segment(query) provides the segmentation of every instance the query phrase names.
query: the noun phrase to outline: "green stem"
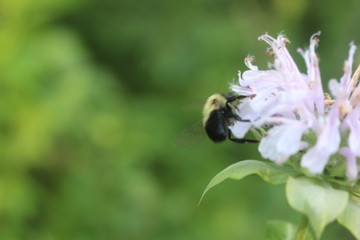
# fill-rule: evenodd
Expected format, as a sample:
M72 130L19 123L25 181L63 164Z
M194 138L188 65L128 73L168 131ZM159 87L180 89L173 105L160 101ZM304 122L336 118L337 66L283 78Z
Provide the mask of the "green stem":
M252 127L251 129L250 127L250 130L254 136L255 136L256 140L260 141L263 136L264 135L262 135L258 132L256 128Z
M297 232L295 238L295 240L305 240L307 232L309 231L309 223L308 218L304 215L302 215L300 222L298 226Z

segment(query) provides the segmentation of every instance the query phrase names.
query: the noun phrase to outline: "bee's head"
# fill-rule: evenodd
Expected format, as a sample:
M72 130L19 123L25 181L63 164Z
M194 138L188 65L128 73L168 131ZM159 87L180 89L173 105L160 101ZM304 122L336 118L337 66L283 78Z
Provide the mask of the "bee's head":
M204 106L203 111L203 122L206 122L209 117L211 113L211 112L216 111L225 106L227 101L226 97L222 94L212 94L207 100Z

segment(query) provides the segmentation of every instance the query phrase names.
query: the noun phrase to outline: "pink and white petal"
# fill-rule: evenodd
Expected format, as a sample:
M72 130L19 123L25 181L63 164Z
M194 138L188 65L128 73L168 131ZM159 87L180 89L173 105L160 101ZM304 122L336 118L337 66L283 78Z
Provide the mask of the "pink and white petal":
M246 84L246 86L249 86L254 92L259 93L257 92L269 91L276 88L281 86L284 82L280 73L274 70L262 71L252 71L248 70L243 73L243 80L242 84Z
M330 155L327 151L324 151L324 149L319 148L315 146L307 151L304 155L301 160L301 165L303 168L307 168L312 174L318 174L322 173L329 159Z
M293 121L293 123L281 126L278 126L283 128L282 131L281 135L278 140L277 143L277 150L281 153L285 155L289 155L289 156L297 153L303 146L302 142L301 140L302 136L307 128L305 125L298 121Z
M301 86L305 87L306 83L304 82L300 72L296 64L291 56L288 51L285 45L289 43L289 40L282 34L279 35L277 39L272 38L272 37L267 34L266 34L259 37L259 40L263 40L268 43L271 47L275 55L275 63L274 65L277 71L278 70L285 78L285 82L290 81L294 81L298 84L303 85Z
M319 115L324 115L325 106L324 103L324 94L321 80L320 75L320 71L317 63L315 66L314 64L315 70L315 78L314 83L311 90L313 93L313 97L315 104L316 110Z
M279 136L280 138L281 133L281 129L275 127L270 130L269 131L267 136L263 137L259 145L259 151L264 159L265 158L266 158L276 162L280 159L282 160L286 157L279 152L278 152L276 147Z
M355 87L356 84L357 86L353 92L351 96L350 101L353 106L359 105L360 103L360 85L358 85L358 84L360 77L360 64L355 71L352 77L352 83Z
M341 140L339 128L340 122L339 117L338 108L335 104L331 110L330 110L329 114L326 118L324 126L321 127L316 146L319 149L323 149L324 152L328 152L329 154L330 155L336 152L339 148L340 142Z
M360 106L357 106L345 119L343 125L344 125L344 129L349 128L350 132L348 140L348 143L351 150L355 155L359 157L360 155Z
M308 50L304 52L301 50L297 50L300 52L304 59L307 67L307 73L308 77L307 79L308 83L312 82L311 94L312 92L312 99L314 100L317 112L321 115L325 114L324 113L324 112L323 89L320 75L319 62L318 58L316 54L315 49L318 43L318 39L317 38L320 34L320 32L313 34L310 40L310 45L309 50Z
M300 146L299 150L303 150L309 146L310 145L306 142L302 141L301 143L300 141Z
M356 156L360 157L360 125L358 122L351 127L349 138L348 140L350 149L353 151Z
M352 71L353 59L356 49L356 47L352 41L350 44L350 46L348 58L345 62L344 67L344 73L340 80L340 82L343 88L347 91L349 97L351 91L353 90L354 86L355 85L351 84L351 77Z
M338 107L333 107L329 113L324 124L326 126L322 126L319 130L318 138L315 146L306 152L301 161L301 166L309 169L310 172L316 174L322 172L330 156L335 153L338 149L340 144L340 137L339 126L340 122L338 118Z
M304 51L303 49L299 48L298 47L297 51L303 58L305 62L306 68L309 69L310 67L310 61L309 52L308 50Z
M298 88L296 89L287 89L286 91L282 91L280 95L279 93L279 99L282 104L290 106L294 109L296 108L296 106L305 101L308 96L308 91L303 89Z
M313 113L311 107L313 107L313 104L308 103L309 99L310 98L306 98L303 102L298 104L297 109L297 113L301 121L310 128L311 128L315 129L318 122L318 118L317 120Z
M244 137L245 135L249 130L252 125L251 122L244 122L236 121L233 126L230 126L229 129L230 129L232 133L235 137L240 139Z
M352 151L347 147L343 147L345 148L340 149L340 153L346 158L347 162L346 171L346 175L349 180L356 180L356 179L358 175L358 168L356 160L356 157Z
M238 74L238 81L240 86L245 87L249 87L249 86L251 83L253 79L243 79L242 75L244 74L240 72L242 71L239 71Z
M236 112L238 116L240 116L241 119L253 121L259 118L260 116L259 112L254 111L251 107L250 104L251 99L245 99L237 106L237 110Z
M253 56L249 56L244 59L245 63L246 66L253 71L258 71L258 67L257 66L252 64L252 63L254 59L254 57Z
M278 124L280 119L280 123L284 123L288 120L294 120L296 119L296 115L294 113L294 106L287 105L281 104L277 104L273 107L269 107L264 110L261 115L261 118L257 119L256 122L257 125L268 124Z
M275 106L275 103L277 99L276 97L270 94L264 93L256 95L250 102L249 100L249 105L250 107L253 111L261 113L266 109L271 106Z
M254 95L254 93L249 87L245 87L233 84L233 85L230 86L230 90L240 96L250 96Z
M296 153L305 146L301 139L302 135L307 128L300 122L289 120L287 124L275 126L268 131L268 135L262 139L259 146L259 150L263 157L268 158L278 163L282 163L288 159L288 157Z
M328 86L332 95L336 97L341 93L341 88L342 88L339 82L335 79L331 79L328 84Z

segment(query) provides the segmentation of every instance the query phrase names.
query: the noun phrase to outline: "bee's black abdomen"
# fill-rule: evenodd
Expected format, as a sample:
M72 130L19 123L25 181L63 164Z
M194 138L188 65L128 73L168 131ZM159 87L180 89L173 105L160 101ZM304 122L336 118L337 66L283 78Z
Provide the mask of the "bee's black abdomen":
M205 130L208 136L212 141L217 142L221 142L227 139L228 135L228 126L227 121L224 117L221 111L222 110L215 110L211 112L211 113L208 120L207 121L205 126Z

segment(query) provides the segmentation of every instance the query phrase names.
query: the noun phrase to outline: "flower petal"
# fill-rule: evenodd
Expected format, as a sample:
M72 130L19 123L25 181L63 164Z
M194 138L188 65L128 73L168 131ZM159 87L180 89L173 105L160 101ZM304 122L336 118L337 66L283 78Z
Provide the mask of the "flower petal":
M301 162L301 166L307 168L312 173L316 174L322 172L330 156L335 153L338 149L340 144L340 140L339 126L340 122L338 116L338 110L336 106L330 110L329 115L326 119L325 123L320 126L318 138L315 146L306 152L306 153L302 158Z
M271 128L268 132L268 136L264 137L261 142L259 146L259 150L262 156L270 159L279 163L285 161L290 156L296 153L304 147L304 143L300 140L302 136L307 127L300 122L296 121L288 121L288 124L281 125Z
M301 166L308 169L310 172L314 174L318 174L322 172L329 158L330 154L322 149L317 147L312 147L314 148L309 149L304 155L301 160Z
M239 139L243 138L250 128L252 124L250 123L252 122L244 122L236 121L233 126L229 126L229 128L234 136Z
M348 139L348 143L351 150L355 155L359 157L360 155L360 106L357 106L352 112L348 114L344 121L344 125L349 128L350 132Z
M358 174L358 170L357 165L356 158L352 151L347 147L345 147L341 149L340 152L347 160L346 174L348 179L350 180L354 180L357 178Z

